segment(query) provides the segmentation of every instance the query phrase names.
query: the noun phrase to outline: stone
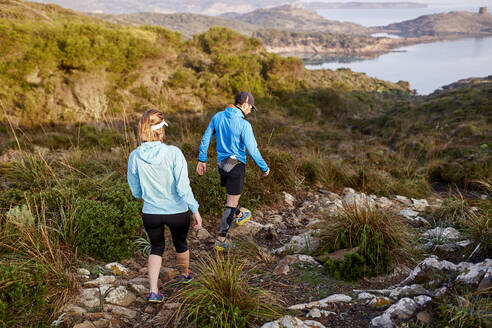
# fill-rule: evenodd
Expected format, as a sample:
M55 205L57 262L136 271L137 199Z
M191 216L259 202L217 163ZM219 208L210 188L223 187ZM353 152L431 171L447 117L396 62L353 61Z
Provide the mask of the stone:
M273 253L277 254L281 254L286 251L291 251L295 253L301 252L306 249L310 249L312 250L317 248L320 242L314 238L314 234L318 232L317 230L311 230L296 236L293 236L289 242L285 245L281 247L274 250Z
M370 293L364 292L358 294L358 299L361 300L370 300L376 297L376 295Z
M78 314L85 313L88 311L86 309L78 306L71 303L67 304L68 305L63 306L61 312L69 312L74 314Z
M480 290L484 290L488 288L491 284L492 278L492 271L490 268L485 274L483 278L479 284L477 289Z
M323 221L318 219L311 221L305 226L307 227L311 227L317 225L321 223L323 223Z
M332 260L344 260L344 256L347 254L351 254L355 253L359 251L359 247L356 247L352 248L343 249L327 254L327 256Z
M352 299L351 297L343 294L336 294L329 296L321 300L308 303L299 304L288 307L289 310L299 310L310 309L316 307L320 308L327 307L329 302L330 303L346 303L351 301Z
M411 205L412 203L412 201L408 198L404 196L396 195L394 198L401 203L405 205Z
M104 285L108 285L112 284L116 281L116 277L114 276L108 276L100 275L97 279L85 282L84 285L86 287L98 287Z
M277 225L283 225L283 218L282 216L277 214L278 215L273 215L269 217L269 220L272 224Z
M411 199L413 207L418 211L424 211L429 205L426 199L415 199L413 198Z
M479 284L484 276L486 272L492 273L492 259L486 259L485 261L471 265L466 268L460 273L456 279L457 282L466 284L471 285Z
M427 306L428 304L432 303L432 298L426 295L421 295L413 298L413 299L418 306L422 308L423 307Z
M138 277L129 280L129 284L140 284L146 286L150 285L149 284L149 280L148 278Z
M355 190L353 188L347 187L345 188L344 188L342 192L344 195L353 194L355 193Z
M110 321L106 319L100 319L93 322L93 323L96 328L108 328L110 324Z
M281 260L280 260L278 264L275 268L273 272L274 275L286 275L289 271L290 273L290 269L289 265L297 260L295 256L291 255L287 255Z
M144 310L145 313L152 314L156 312L156 308L151 304L149 304L149 306L148 304Z
M398 213L403 216L412 218L418 216L419 213L409 208L406 208L402 210Z
M175 268L161 267L160 272L160 274L161 280L166 281L167 281L171 280L175 278L179 275L179 271L176 269Z
M89 321L84 321L84 322L74 325L73 328L95 328L95 326Z
M120 286L109 292L105 299L106 302L116 305L125 307L130 305L131 304L136 300L136 296L125 288L126 287Z
M204 241L208 240L212 238L212 236L205 228L201 227L200 228L196 233L196 236L199 240Z
M316 318L320 318L323 316L337 315L335 314L337 313L330 311L325 310L321 310L318 308L314 308L310 310L306 316L307 317Z
M470 240L464 240L462 241L456 242L456 246L457 245L460 247L464 248L468 246L472 243Z
M87 309L95 307L101 305L100 297L100 293L98 288L89 288L85 289L81 289L76 299L76 303Z
M87 279L90 275L90 271L84 268L80 268L77 270L77 274L82 277L87 277Z
M441 261L434 255L432 255L421 262L416 266L405 280L401 282L401 285L406 285L427 274L430 270L441 271L454 272L458 270L458 266L450 262L445 260Z
M344 198L344 202L350 206L363 207L369 206L370 207L375 205L375 201L363 193L347 193Z
M112 262L105 265L105 267L106 269L111 271L114 275L118 275L125 274L129 273L130 270L121 264L116 262Z
M378 296L380 297L376 297L370 300L368 304L369 305L375 308L384 308L392 304L392 300L390 298L382 296Z
M233 229L229 231L230 236L245 235L252 236L263 230L267 230L269 227L273 227L273 225L271 224L264 225L255 221L251 220L249 220L242 225L240 229Z
M290 194L284 191L283 193L284 199L284 200L288 205L292 207L294 206L295 198Z
M376 201L376 205L381 208L388 208L393 206L393 202L389 199L388 198L383 196L383 197L378 198Z
M394 326L393 321L392 321L390 316L386 313L384 313L381 315L376 317L371 320L371 325L372 327L389 328L393 328Z
M104 311L109 312L113 314L127 318L132 319L136 318L137 314L138 313L134 310L124 307L116 305L110 304L105 304L103 307Z
M392 290L392 291L389 296L394 299L398 299L404 297L412 297L418 295L432 295L432 292L429 291L422 286L418 284L414 284L408 286L398 287Z
M405 320L410 318L414 314L418 307L416 303L412 299L408 298L404 298L400 299L397 303L392 305L385 311L391 318L395 318Z
M271 322L266 323L260 328L325 328L325 326L320 323L316 321L309 320L303 321L296 317L288 315Z
M138 284L130 284L130 288L134 290L137 294L141 295L146 294L149 292L148 287L147 289L144 285Z
M461 236L459 232L455 229L451 227L444 228L438 227L436 227L436 228L428 230L422 234L422 238L431 239L435 239L456 240L461 238Z
M313 265L318 266L320 265L318 261L314 258L312 256L301 254L296 254L294 255L297 261L300 262L308 263Z
M426 325L429 325L432 321L432 317L430 313L426 311L422 311L417 314L417 319L421 322Z

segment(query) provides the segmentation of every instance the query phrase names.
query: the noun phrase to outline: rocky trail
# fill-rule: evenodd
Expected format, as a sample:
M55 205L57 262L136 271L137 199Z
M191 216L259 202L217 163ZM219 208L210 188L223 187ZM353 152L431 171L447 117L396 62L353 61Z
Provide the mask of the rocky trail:
M470 247L471 242L462 236L460 232L451 227L433 227L425 217L426 209L439 207L442 201L436 198L425 200L410 199L402 196L380 197L356 192L346 187L342 194L321 190L306 193L300 200L284 192L283 203L274 208L265 208L252 214L254 219L231 231L231 240L239 240L245 236L252 236L266 258L260 268L261 273L254 279L255 283L278 294L286 315L278 320L264 324L261 328L301 327L392 327L410 319L426 325L432 323L432 315L428 309L436 298L448 292L457 285L470 286L479 290L489 288L492 277L492 259L487 259L477 263L473 262L474 249ZM330 278L319 259L309 255L318 245L316 234L327 214L338 212L344 203L368 204L397 212L420 233L418 247L428 255L415 266L397 265L390 274L350 283ZM174 312L180 305L172 298L182 286L177 281L178 271L175 267L174 253L167 244L160 276L160 286L166 300L161 304L147 304L148 285L146 259L142 254L118 263L99 264L89 263L82 265L77 272L81 288L70 304L65 305L59 320L64 326L80 328L125 327L171 327ZM213 253L214 235L203 228L197 232L190 233L189 244L191 255L191 269L199 258ZM344 253L354 250L344 250L329 255L342 258ZM214 226L206 226L211 232Z

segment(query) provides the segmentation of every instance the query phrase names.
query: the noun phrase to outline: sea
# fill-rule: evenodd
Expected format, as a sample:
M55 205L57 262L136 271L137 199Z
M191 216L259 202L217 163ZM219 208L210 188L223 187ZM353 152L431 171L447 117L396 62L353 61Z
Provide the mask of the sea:
M431 93L443 86L464 78L475 77L483 77L492 75L492 36L482 38L471 38L449 41L414 45L396 49L392 52L375 58L367 59L354 57L330 56L314 59L304 59L306 68L311 69L329 69L348 68L357 72L363 72L370 76L394 82L402 80L410 82L411 88L416 90L418 94L425 95ZM368 26L379 26L410 19L413 19L422 15L453 11L464 11L477 12L479 7L430 6L426 8L404 9L366 9L350 10L346 9L326 10L318 10L318 13L328 19L353 22Z

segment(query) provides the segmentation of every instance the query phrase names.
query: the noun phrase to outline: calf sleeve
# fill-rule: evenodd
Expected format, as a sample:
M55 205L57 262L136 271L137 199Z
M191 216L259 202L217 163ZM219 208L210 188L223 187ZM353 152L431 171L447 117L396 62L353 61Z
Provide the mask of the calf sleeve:
M235 211L236 213L236 208L232 207L226 206L221 219L221 224L220 229L219 236L224 237L226 237L228 231L234 219Z

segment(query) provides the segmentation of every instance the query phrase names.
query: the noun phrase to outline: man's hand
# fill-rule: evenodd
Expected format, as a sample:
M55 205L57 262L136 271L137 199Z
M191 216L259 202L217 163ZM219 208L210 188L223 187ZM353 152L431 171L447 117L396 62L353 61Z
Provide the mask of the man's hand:
M270 168L269 167L265 173L264 171L264 177L267 177L268 176L270 172Z
M199 230L201 228L202 224L202 219L200 215L199 211L197 211L193 214L194 222L194 228L195 230Z
M202 162L198 162L196 169L196 170L198 174L198 175L202 176L206 171L206 163Z

